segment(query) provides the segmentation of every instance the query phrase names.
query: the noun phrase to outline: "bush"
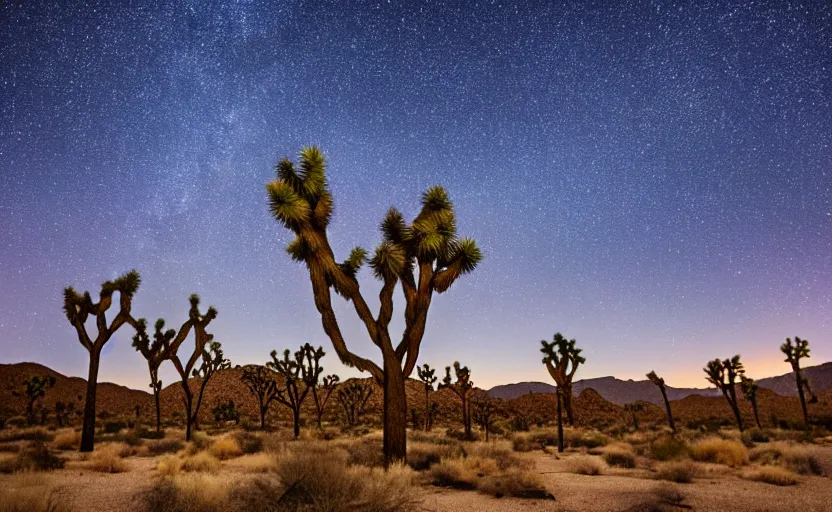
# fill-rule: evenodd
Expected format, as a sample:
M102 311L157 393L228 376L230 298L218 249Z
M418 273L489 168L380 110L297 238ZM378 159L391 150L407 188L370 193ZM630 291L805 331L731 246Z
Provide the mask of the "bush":
M190 444L188 448L190 453L195 453L199 451L208 449L213 442L211 438L203 432L197 431L196 432L192 432L191 437Z
M158 431L149 429L144 426L137 426L134 430L136 436L142 439L156 440L165 438L165 431L163 430Z
M187 472L205 472L216 473L220 468L220 464L219 460L209 453L205 452L200 452L193 455L190 455L182 459L182 463L181 470Z
M742 440L746 447L751 448L753 447L755 443L762 443L770 441L770 436L767 432L757 428L753 428L742 433Z
M239 431L234 434L234 437L244 454L252 454L257 453L263 450L264 440L262 436L246 431Z
M766 465L773 464L779 464L796 473L803 475L823 475L823 470L816 454L808 448L795 445L791 445L785 442L773 442L764 446L760 446L751 450L750 455L750 460Z
M565 446L573 448L585 447L590 449L605 446L609 440L602 432L582 432L575 430L567 430L564 435L565 439Z
M64 460L60 457L54 455L44 443L40 441L33 441L26 447L22 449L11 459L5 460L0 463L0 473L10 473L22 471L44 471L64 468Z
M602 455L604 461L611 466L620 467L630 469L635 468L636 464L636 459L634 453L621 449L611 449L604 452Z
M71 431L67 431L56 435L53 442L53 446L57 449L62 450L77 450L80 446L81 436L81 432Z
M368 467L383 467L384 463L382 441L380 437L370 436L357 439L350 439L338 442L338 446L344 448L348 454L348 463L351 465L358 465Z
M535 438L531 434L525 433L515 433L512 438L512 447L514 451L521 452L528 452L541 449L543 448Z
M5 420L5 424L4 427L7 428L14 427L19 428L23 428L28 424L26 416L14 416Z
M119 473L127 471L127 466L122 459L123 448L118 445L111 444L102 447L94 451L90 456L88 467L95 471L107 473Z
M470 434L466 434L463 430L452 428L448 428L445 433L446 437L460 441L473 441L471 442L479 441L481 438L480 434L472 430Z
M235 438L231 436L224 436L215 440L211 445L209 449L209 453L220 460L225 460L241 456L244 453L242 449Z
M780 467L768 466L763 467L743 473L742 477L748 480L756 481L781 486L790 486L798 484L798 480L795 474L788 470Z
M107 434L114 434L119 432L124 429L129 428L126 422L119 420L113 421L107 421L103 423L102 431Z
M180 473L182 469L182 459L173 455L167 455L158 460L156 469L159 474L166 476L173 476Z
M13 430L2 435L0 435L0 442L32 441L41 442L48 442L53 440L54 435L41 427L36 427L34 428L30 428L18 430Z
M493 475L485 478L477 487L478 491L500 498L507 496L518 498L533 499L556 499L545 488L538 474L533 472L515 469L500 475Z
M595 476L603 474L607 466L605 462L597 457L591 456L578 455L567 460L567 467L569 472L582 475Z
M148 452L152 455L159 455L169 453L176 453L184 448L184 444L182 441L175 439L164 439L149 443L147 444Z
M55 498L53 491L47 487L40 478L26 478L16 477L13 486L12 484L0 486L0 512L70 512L67 504Z
M228 482L224 479L202 475L181 475L174 478L165 478L156 480L153 486L143 497L145 508L148 512L221 512L229 510L228 497Z
M427 477L430 483L437 486L465 490L471 490L476 488L478 476L472 469L464 464L463 459L457 459L433 465L429 471Z
M680 462L673 462L662 465L656 473L655 477L662 480L666 480L678 483L689 483L693 482L694 477L699 473L699 469L697 465L690 461L682 461Z
M650 457L656 460L665 461L681 458L688 454L689 449L686 443L680 439L672 437L663 437L653 442L650 446Z
M718 438L707 438L696 443L691 447L690 454L694 460L704 462L709 462L726 465L732 467L737 467L748 463L748 453L746 448L741 442Z
M520 415L514 415L511 419L508 425L508 429L513 432L524 432L529 430L530 426L527 417Z

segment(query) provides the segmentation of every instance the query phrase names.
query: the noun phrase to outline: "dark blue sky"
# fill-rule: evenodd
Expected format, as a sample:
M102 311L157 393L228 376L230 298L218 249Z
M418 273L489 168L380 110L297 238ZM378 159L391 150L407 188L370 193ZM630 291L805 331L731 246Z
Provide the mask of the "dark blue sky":
M3 361L36 360L67 374L86 375L86 356L61 311L61 290L66 284L96 291L101 281L135 267L144 281L134 303L134 314L178 325L186 318L188 294L196 292L220 311L212 329L234 363L264 362L272 349L294 348L306 340L332 349L320 326L305 268L292 263L283 250L290 235L267 214L264 187L277 160L313 143L324 148L336 210L329 237L340 258L354 245L375 246L378 222L391 204L415 216L421 191L434 184L446 185L457 207L460 234L475 237L485 253L481 266L433 303L420 361L442 368L457 359L472 368L473 381L482 387L518 380L549 380L540 361L539 340L559 331L577 339L589 361L578 377L609 375L638 379L654 368L673 385L705 385L701 368L708 359L742 353L752 377L787 372L777 347L787 335L809 338L816 364L832 358L832 10L828 2L517 2L166 2L1 2L0 13L0 335ZM100 377L144 389L147 379L143 360L131 348L126 328L107 347ZM348 342L364 355L377 355L348 304L337 307ZM349 376L330 349L326 368ZM362 274L368 297L376 286L365 269Z

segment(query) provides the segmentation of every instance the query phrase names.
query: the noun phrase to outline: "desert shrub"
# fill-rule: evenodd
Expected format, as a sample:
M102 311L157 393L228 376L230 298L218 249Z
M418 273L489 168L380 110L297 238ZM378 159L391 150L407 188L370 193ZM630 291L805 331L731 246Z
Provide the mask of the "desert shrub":
M0 452L15 453L19 451L20 447L16 444L0 444Z
M73 431L66 431L56 435L53 442L53 446L57 449L62 450L77 450L80 446L81 436L81 432Z
M0 462L0 473L10 473L22 471L44 471L64 468L64 459L53 454L49 448L41 441L34 441L22 449L12 458Z
M516 415L511 418L508 424L508 430L515 432L523 432L528 431L530 427L529 422L527 417L522 415Z
M470 441L475 442L480 440L482 438L478 432L472 430L469 435L462 430L454 428L450 428L446 430L445 434L448 438L460 441Z
M616 448L605 451L602 455L603 460L609 465L612 466L633 469L636 465L636 459L634 454L630 451Z
M691 458L697 461L714 463L726 465L732 467L737 467L748 463L748 452L745 446L741 443L737 441L712 437L701 440L697 442L691 447L690 452Z
M116 444L110 444L99 448L92 453L89 458L88 467L95 471L107 473L119 473L127 471L127 466L122 458L123 448Z
M161 439L148 443L147 447L150 454L154 456L169 453L176 453L184 448L184 443L177 439Z
M26 477L16 477L13 484L0 486L0 512L69 512L69 506L55 497L54 493L40 478Z
M238 459L236 465L240 466L245 471L251 473L267 473L276 471L277 465L277 459L273 454L265 453L258 453L256 454L246 455Z
M408 443L408 449L407 462L410 467L417 471L424 471L429 469L434 464L438 463L442 460L443 446L426 443Z
M50 433L47 429L40 427L33 427L35 428L18 429L7 432L0 435L0 442L32 441L41 442L48 442L53 440L54 434Z
M244 452L238 443L235 437L231 436L224 436L216 439L210 446L209 453L220 460L225 460L241 456Z
M469 490L475 489L477 484L478 476L470 467L464 464L464 459L456 459L439 463L432 466L428 472L427 478L431 484L442 487L448 487L456 489Z
M192 454L202 450L209 449L213 441L210 436L201 431L192 432L190 443L188 447L188 451Z
M745 472L742 476L744 479L766 483L781 486L790 486L798 484L798 480L795 474L785 468L773 466L765 466Z
M567 468L569 472L582 475L595 476L603 474L607 466L605 462L597 457L593 456L578 455L567 460Z
M704 419L696 420L686 423L686 428L690 430L697 430L704 433L714 433L719 432L720 428L733 426L730 420L718 418L708 418Z
M149 429L148 427L142 425L138 425L134 430L136 436L142 439L148 439L152 440L163 439L165 436L165 431L163 430L158 431Z
M742 441L747 447L752 448L755 443L762 443L770 441L770 437L769 433L763 430L757 428L753 428L742 433Z
M805 447L789 444L785 442L772 442L764 446L760 446L752 449L749 455L751 461L757 462L766 465L776 464L781 465L794 472L803 475L823 475L823 470L819 460L815 452Z
M477 487L477 491L500 498L507 496L518 498L533 499L555 499L546 489L537 473L524 470L514 469L502 474L489 476L483 479Z
M655 475L656 479L666 480L678 483L689 483L693 482L694 477L699 473L699 469L697 465L690 461L669 462L659 467Z
M512 437L512 447L514 451L521 452L527 452L542 449L542 445L535 439L533 435L526 433L515 433Z
M547 446L557 446L558 442L558 437L556 431L543 430L532 433L532 438L541 448Z
M656 460L665 461L685 457L688 453L689 449L686 443L680 439L672 437L664 437L656 440L650 445L650 457Z
M686 496L675 486L668 483L664 483L654 490L656 496L662 503L666 503L674 506L681 507L686 498ZM683 507L687 509L692 507Z
M5 427L7 428L11 427L22 428L26 426L28 422L26 416L13 416L6 419L5 422Z
M173 476L180 473L182 469L182 459L173 455L166 455L158 460L156 469L159 474L166 476Z
M470 453L475 457L493 460L500 471L505 471L512 468L519 469L528 469L532 466L531 462L512 453L506 444L490 443L488 444L479 444L474 446Z
M207 472L214 473L218 471L220 467L220 464L219 460L208 452L199 452L193 455L189 455L182 459L182 463L181 470L187 472Z
M610 441L603 433L594 431L584 432L570 429L565 431L564 436L564 444L569 447L574 448L586 447L590 449L604 446Z
M134 429L129 430L121 431L115 435L114 440L128 445L134 447L142 445L143 442L142 439Z
M262 451L264 446L264 440L262 436L251 432L243 431L238 431L234 433L234 437L244 454L254 454Z
M338 442L338 446L346 450L348 454L348 464L355 465L370 467L383 467L384 463L382 441L381 437L371 436L367 436L356 439L348 439Z
M222 512L230 509L228 502L228 482L218 477L191 474L156 480L150 490L142 496L147 512Z
M114 434L119 432L124 429L128 428L127 422L120 420L114 420L112 421L107 421L103 423L102 430L105 433L110 434Z

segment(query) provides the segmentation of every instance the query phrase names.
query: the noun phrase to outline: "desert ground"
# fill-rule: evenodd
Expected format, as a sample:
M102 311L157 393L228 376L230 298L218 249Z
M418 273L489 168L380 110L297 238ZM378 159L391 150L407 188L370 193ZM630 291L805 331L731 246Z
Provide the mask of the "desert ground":
M555 429L539 428L494 436L488 441L462 441L453 429L436 428L431 432L409 431L408 465L382 469L381 432L365 428L306 427L298 440L287 429L271 432L249 431L230 425L195 433L191 442L184 442L184 432L170 427L162 438L144 427L99 434L94 453L78 453L79 432L72 428L5 428L0 434L0 511L207 511L262 510L391 511L395 510L467 512L493 510L542 511L725 511L829 510L832 502L832 437L822 431L810 436L798 431L771 429L744 432L724 428L713 432L685 430L674 435L659 427L610 433L587 429L566 429L566 451L557 453Z

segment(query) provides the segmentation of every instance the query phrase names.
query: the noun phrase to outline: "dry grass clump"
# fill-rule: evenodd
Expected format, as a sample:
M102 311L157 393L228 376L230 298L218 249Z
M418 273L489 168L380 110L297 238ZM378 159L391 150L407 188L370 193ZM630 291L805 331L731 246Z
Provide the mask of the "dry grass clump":
M277 460L274 455L266 453L256 453L258 454L246 455L237 459L236 465L240 467L245 471L251 473L267 473L276 471L277 465Z
M69 512L69 506L55 497L53 490L48 488L42 478L25 475L16 478L6 485L0 487L0 512Z
M508 443L495 442L486 444L475 444L470 451L471 455L484 459L490 459L494 461L500 471L505 471L512 468L521 469L529 469L533 464L531 461L522 457L515 455L509 447Z
M530 471L518 469L512 469L504 473L497 475L492 475L485 478L477 485L477 491L500 498L507 496L528 499L554 499L554 496L547 492L539 475Z
M216 473L220 468L220 463L218 459L209 453L205 452L200 452L193 455L189 455L183 458L181 469L186 472L205 472Z
M595 456L583 455L580 455L569 458L567 461L567 470L572 473L590 476L602 475L607 468L607 464L602 460Z
M59 450L76 450L80 447L81 435L81 431L73 431L65 431L58 434L54 437L53 443L53 447Z
M654 441L650 444L650 457L655 460L662 461L672 460L682 458L688 455L689 451L689 447L683 440L673 437L668 436L659 438Z
M428 472L427 478L430 483L437 486L465 490L471 490L476 488L479 476L474 469L465 463L465 459L456 459L439 463L432 466Z
M32 427L34 428L12 429L7 432L0 432L0 443L22 441L32 441L47 442L52 441L54 435L42 427Z
M604 446L609 443L609 438L601 432L595 431L583 431L576 429L566 429L564 433L564 440L565 446L572 448L586 448L591 449Z
M182 469L182 459L174 455L167 455L158 460L156 469L159 474L166 476L173 476L180 473Z
M655 475L655 478L680 483L691 483L696 475L701 473L699 466L695 463L691 461L669 462L660 466Z
M409 466L416 471L424 471L430 469L431 466L445 460L453 458L460 458L463 454L463 448L458 444L437 444L426 442L414 442L407 445L408 450L407 461Z
M348 454L348 463L351 465L358 465L368 467L383 467L384 463L383 456L383 439L376 435L368 435L363 437L339 439L330 443L345 450Z
M151 442L147 444L148 453L153 456L178 452L183 449L185 445L181 440L175 439L159 439Z
M253 454L261 452L264 447L264 440L263 436L253 433L245 431L238 431L233 434L234 438L244 454Z
M91 469L95 471L107 473L119 473L127 471L127 466L123 459L126 445L114 444L110 444L100 447L91 454L87 466Z
M602 459L610 466L618 467L630 469L635 468L636 464L636 459L635 454L630 451L619 449L611 449L603 452Z
M241 456L244 453L236 438L232 436L224 436L215 440L208 449L209 453L218 459L225 460Z
M785 468L774 466L764 466L747 472L742 475L744 479L766 483L781 486L790 486L798 484L797 476L793 473Z
M52 453L50 449L41 441L34 441L22 449L13 457L0 462L0 473L11 473L23 471L44 471L64 468L64 459Z
M519 432L512 435L512 447L514 451L521 452L528 452L543 449L543 447L532 434L525 432Z
M802 446L790 444L786 442L773 442L765 445L756 447L752 449L749 455L751 460L766 465L781 465L794 472L803 475L822 475L823 471L815 450Z
M691 458L697 461L714 463L726 465L732 467L736 467L744 465L748 463L748 450L740 441L711 437L697 442L691 447L690 452Z
M232 510L229 502L228 493L229 485L227 480L216 476L188 474L170 478L165 478L157 480L151 489L142 496L147 512L224 512Z

